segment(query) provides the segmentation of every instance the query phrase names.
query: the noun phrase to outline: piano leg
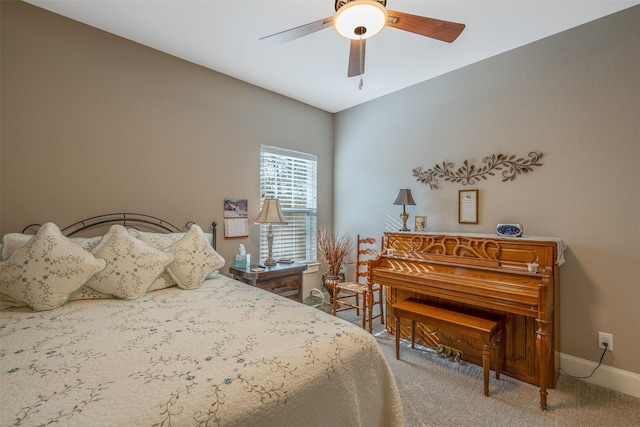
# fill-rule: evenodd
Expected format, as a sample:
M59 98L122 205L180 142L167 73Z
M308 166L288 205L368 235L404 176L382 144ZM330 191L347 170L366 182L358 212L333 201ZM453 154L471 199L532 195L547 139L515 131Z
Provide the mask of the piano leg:
M549 362L551 354L551 338L549 332L550 327L549 322L545 322L538 319L536 321L538 327L536 335L536 355L538 358L538 378L540 386L540 406L545 412L547 409L547 388L548 378L547 373L549 366Z

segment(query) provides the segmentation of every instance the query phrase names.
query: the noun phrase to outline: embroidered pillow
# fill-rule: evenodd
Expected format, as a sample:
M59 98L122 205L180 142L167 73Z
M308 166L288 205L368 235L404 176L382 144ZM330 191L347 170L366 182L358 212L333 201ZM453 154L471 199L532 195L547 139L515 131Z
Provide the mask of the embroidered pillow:
M0 263L0 292L27 304L35 311L49 310L63 305L72 293L80 288L97 273L105 269L106 264L105 260L97 259L91 254L72 242L61 233L59 228L54 223L45 223L38 231L36 235L29 239L25 246L14 251L8 259Z
M0 252L0 256L2 260L7 260L16 250L21 248L25 246L26 244L33 236L32 234L12 233L8 233L3 236L2 252Z
M102 238L102 235L97 237L70 237L70 241L76 244L86 250L90 252L98 245Z
M177 242L184 237L186 233L164 233L144 232L138 231L135 236L151 247L162 250L166 252L166 249ZM175 286L176 282L172 278L166 270L157 278L149 289L149 292L170 287Z
M27 307L28 305L11 297L8 295L1 293L0 294L0 311L10 308L21 307Z
M86 300L103 299L113 299L112 295L102 293L97 291L93 289L88 286L84 286L71 294L68 301Z
M127 299L137 298L145 295L147 291L160 274L164 271L165 267L173 261L173 255L151 247L140 240L130 236L125 228L120 225L113 225L103 237L100 243L92 250L92 254L107 261L107 267L88 282L86 285L99 292L115 296L116 298Z
M0 259L5 260L9 258L17 249L24 247L33 236L32 234L12 233L8 233L3 238L2 251L0 251ZM102 237L71 237L69 240L86 250L91 251L100 241Z
M185 233L162 233L144 232L138 231L136 237L143 241L150 246L154 248L163 250L166 249L180 240L187 234Z
M205 235L200 227L194 224L182 239L165 250L175 255L175 260L167 268L168 272L180 288L187 289L191 289L198 288L211 273L225 265L225 260L210 246Z

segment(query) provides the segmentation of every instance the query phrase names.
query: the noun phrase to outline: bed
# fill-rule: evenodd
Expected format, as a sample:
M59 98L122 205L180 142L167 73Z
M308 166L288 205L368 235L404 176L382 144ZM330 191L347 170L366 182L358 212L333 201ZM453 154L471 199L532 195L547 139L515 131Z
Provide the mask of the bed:
M402 408L393 375L374 338L361 328L313 308L220 275L222 257L215 251L215 228L206 233L195 224L183 232L162 220L162 232L141 230L128 219L117 217L118 224L106 223L107 231L98 237L66 237L84 228L84 224L71 230L46 223L32 236L16 232L3 237L0 267L0 297L4 306L0 313L0 426L65 424L71 426L397 426L402 425ZM63 251L53 241L73 252L77 246L84 252L74 253L69 264L86 266L90 280L64 288L62 297L50 289L46 298L29 296L19 286L23 281L33 288L38 279L29 277L32 268L43 277L36 264L46 257L51 265ZM121 280L131 272L115 265L130 258L144 261L127 268L138 271L150 269L151 285L139 279ZM56 270L49 265L46 276L61 275L73 283L76 269ZM147 258L132 250L134 244L145 250L156 249ZM127 250L114 255L114 235ZM208 244L196 249L183 242L191 238L199 244L204 239ZM51 251L39 259L37 253L42 246ZM118 284L107 288L103 276ZM203 262L199 249L208 254ZM16 279L17 269L25 280Z

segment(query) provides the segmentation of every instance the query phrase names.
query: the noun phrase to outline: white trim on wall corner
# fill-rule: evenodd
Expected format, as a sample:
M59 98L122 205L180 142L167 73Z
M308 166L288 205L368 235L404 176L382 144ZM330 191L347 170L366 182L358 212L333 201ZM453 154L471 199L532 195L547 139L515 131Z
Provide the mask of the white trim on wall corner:
M640 374L638 374L604 365L600 365L595 372L592 377L584 380L585 381L591 383L616 391L638 398L640 398ZM565 354L560 353L560 364L564 372L573 376L586 376L590 374L597 365L597 363Z

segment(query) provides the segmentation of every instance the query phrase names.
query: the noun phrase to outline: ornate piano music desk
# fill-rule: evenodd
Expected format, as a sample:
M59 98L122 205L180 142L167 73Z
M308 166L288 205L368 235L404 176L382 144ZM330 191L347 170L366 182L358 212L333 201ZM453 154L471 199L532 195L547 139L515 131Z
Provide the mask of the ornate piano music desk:
M540 387L540 406L547 409L547 388L555 388L559 365L559 266L563 261L564 242L558 239L538 237L502 238L494 235L385 232L383 250L378 258L369 262L369 280L386 286L386 301L389 308L396 302L412 297L478 315L500 316L504 318L505 328L502 340L504 358L501 362L501 372ZM442 344L462 350L467 361L482 365L482 342L424 325L416 331L416 341L433 348ZM392 310L388 309L386 315L387 330L396 334ZM409 338L409 322L400 327L400 336ZM529 272L527 263L538 263L537 272Z

